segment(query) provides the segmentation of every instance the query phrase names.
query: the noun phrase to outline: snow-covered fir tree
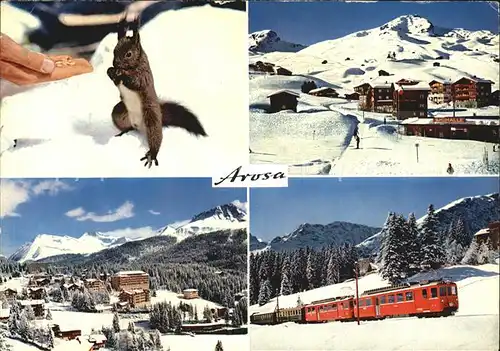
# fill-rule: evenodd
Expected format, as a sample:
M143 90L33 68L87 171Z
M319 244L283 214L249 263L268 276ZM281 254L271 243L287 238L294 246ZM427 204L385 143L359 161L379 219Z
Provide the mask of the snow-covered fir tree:
M35 314L33 309L31 305L27 305L24 309L24 311L29 322L35 319Z
M424 219L421 228L421 234L420 234L422 245L422 264L427 265L434 269L438 268L444 263L445 257L445 253L444 248L441 242L440 235L438 231L438 221L434 210L434 206L432 204L428 206L427 215Z
M416 218L414 213L410 213L408 217L407 224L408 243L407 250L408 266L409 270L408 275L410 276L419 272L420 270L420 265L423 259L421 254L422 246L420 235L418 229Z
M291 270L290 259L288 256L284 259L282 269L282 274L280 290L280 294L284 296L292 294L293 289L291 281Z
M473 240L466 252L461 262L462 264L469 265L476 265L478 264L479 252L479 245L478 245L476 240Z
M382 257L380 269L380 273L383 278L388 280L392 284L396 284L400 283L407 277L409 270L408 254L407 250L408 242L408 232L406 222L402 216L394 214L389 219L389 220L381 238L382 246L384 251L381 253Z
M46 344L48 348L53 348L54 346L54 335L53 331L49 325L48 325L46 329L46 333L47 337L46 340Z
M219 339L215 347L215 351L223 351L223 348L222 343Z
M133 321L130 321L128 325L128 326L127 330L132 333L135 333L135 325Z
M385 238L387 237L389 228L392 224L393 219L395 215L393 212L389 212L388 217L387 217L385 222L379 235L380 240L379 251L376 260L377 263L382 266L384 265L385 256L387 252L386 248L386 244L387 240Z
M484 241L479 245L477 257L478 264L483 264L492 263L496 262L494 260L498 253L491 249L491 245L489 239L488 241Z
M259 305L261 306L267 303L271 298L271 285L269 281L270 280L265 280L262 284L260 288L258 300Z
M310 290L316 287L316 278L315 280L316 274L316 262L315 258L316 256L314 253L310 252L309 253L307 261L306 276L308 284L308 290Z
M112 326L113 326L113 330L115 333L119 333L121 329L120 327L120 323L118 314L119 313L115 312L113 317Z

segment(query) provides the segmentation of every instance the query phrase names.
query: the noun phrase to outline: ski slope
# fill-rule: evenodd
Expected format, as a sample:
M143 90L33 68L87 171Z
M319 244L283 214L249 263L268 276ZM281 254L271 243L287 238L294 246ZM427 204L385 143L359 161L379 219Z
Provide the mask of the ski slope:
M397 318L378 321L362 321L359 327L355 322L334 322L316 325L288 323L274 326L250 326L251 350L302 350L307 351L318 350L408 350L410 344L412 350L447 350L451 351L466 350L497 350L499 346L499 266L494 263L480 266L456 266L445 268L430 273L420 274L415 279L427 279L445 277L457 283L460 308L455 316L439 318ZM350 281L279 298L280 307L294 307L299 297L304 303L335 296L354 294L355 282ZM377 274L371 274L359 279L359 292L387 285ZM250 313L273 311L277 301L273 300L261 307L255 305L250 307Z
M197 115L209 137L196 138L179 128L164 128L162 146L158 157L159 167L145 168L140 160L147 150L145 138L134 132L118 137L113 136L118 133L111 120L111 111L120 98L118 91L105 72L112 65L113 49L117 41L116 34L112 33L103 39L91 61L95 72L47 84L3 99L0 112L2 129L2 177L58 177L175 176L212 176L213 167L246 163L248 159L248 87L246 39L247 31L247 13L240 11L217 8L206 5L161 13L140 30L142 45L148 56L155 80L155 87L160 99L181 103ZM9 33L10 29L2 24L2 32ZM13 148L13 139L18 139L17 147ZM19 25L11 29L17 33ZM176 31L183 35L172 35Z
M288 163L290 173L296 175L328 174L338 176L375 175L379 176L422 175L446 175L447 163L452 163L456 175L488 175L499 174L499 153L493 153L493 144L473 141L439 139L397 135L397 124L390 115L357 111L357 102L338 98L319 98L301 93L302 82L313 80L318 87L331 87L342 96L353 93L356 86L385 78L390 82L407 79L429 82L433 80L456 80L462 77L476 77L493 80L492 91L498 90L500 73L498 61L499 35L489 32L439 28L420 16L406 15L397 18L379 27L356 32L337 39L320 42L296 52L282 52L279 47L273 52L249 55L249 63L268 62L292 71L293 76L268 76L261 73L250 72L250 163ZM298 112L286 111L271 114L264 112L269 105L268 95L282 89L288 89L300 94ZM456 115L499 116L498 106L475 109L460 109ZM436 106L429 102L429 116L451 115L450 106ZM353 139L353 131L358 122L361 140L359 151ZM379 70L387 71L390 76L379 77ZM420 155L417 163L415 146L418 142ZM488 166L483 161L485 150L488 154ZM389 52L397 54L395 58L386 58ZM382 125L385 116L389 125Z

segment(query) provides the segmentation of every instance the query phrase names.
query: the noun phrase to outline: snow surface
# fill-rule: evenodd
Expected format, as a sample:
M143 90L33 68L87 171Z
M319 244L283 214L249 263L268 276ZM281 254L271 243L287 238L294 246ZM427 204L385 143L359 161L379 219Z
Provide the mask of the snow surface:
M397 318L378 321L363 321L360 326L353 322L342 323L336 322L315 325L308 324L304 325L289 323L273 326L262 326L252 325L250 329L251 350L332 350L408 350L409 344L413 350L497 350L499 337L499 265L488 264L480 266L456 266L445 268L430 273L418 275L420 279L444 277L457 282L460 308L456 315L450 317L425 319L411 318ZM355 281L349 281L279 298L280 307L295 307L298 297L305 303L330 297L355 293ZM385 286L388 284L375 273L362 277L359 281L359 291ZM255 305L250 307L250 313L273 311L276 303L275 299L261 307Z
M402 16L378 28L357 32L338 39L319 42L295 53L277 51L249 56L251 64L257 61L269 62L292 71L293 76L272 76L250 73L250 163L277 163L290 165L289 172L294 175L307 175L328 174L338 176L373 176L426 175L447 176L446 170L449 162L453 165L456 175L496 175L500 170L500 152L493 152L493 144L466 140L451 140L398 135L398 123L388 114L357 111L357 101L331 98L317 98L301 93L297 113L286 111L271 114L265 113L270 101L265 97L276 90L287 89L300 93L302 82L312 80L319 88L328 87L335 89L341 96L354 92L354 87L366 82L386 81L390 83L403 78L425 82L447 79L453 81L461 77L477 77L494 81L493 90L499 89L499 65L492 60L498 57L498 35L485 31L472 32L461 29L451 30L436 27L425 19L417 16ZM475 109L458 109L456 116L499 116L498 106ZM452 116L451 107L429 104L429 116ZM359 122L360 149L356 149L353 132ZM440 60L441 67L434 67L433 62L439 55L450 59ZM392 76L378 78L378 70L387 70ZM489 166L482 163L485 150L488 154ZM388 52L396 52L396 59L387 59ZM417 163L415 144L419 143L419 159ZM467 51L457 51L457 43L465 47ZM383 124L385 116L387 124Z
M119 99L119 92L107 76L106 71L112 64L113 48L117 41L116 34L110 34L101 42L91 61L94 67L94 72L65 80L41 85L40 87L5 98L1 105L2 143L2 177L26 176L39 177L187 176L211 176L213 167L246 163L248 159L247 60L246 40L247 30L247 14L241 11L216 8L207 5L162 13L146 24L140 31L142 44L147 53L155 79L155 87L161 99L182 103L197 115L209 136L205 138L195 138L180 128L167 128L163 130L164 137L159 156L159 167L145 168L139 160L146 152L145 140L135 132L115 138L117 131L111 122L111 111ZM14 139L18 139L18 147L5 150ZM173 35L176 31L183 35Z

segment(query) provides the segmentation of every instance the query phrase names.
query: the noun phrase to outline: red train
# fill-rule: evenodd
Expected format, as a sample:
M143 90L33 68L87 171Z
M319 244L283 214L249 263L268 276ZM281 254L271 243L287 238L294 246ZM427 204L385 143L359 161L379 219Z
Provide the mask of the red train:
M456 283L441 280L413 283L368 290L359 295L359 320L372 320L400 316L434 317L452 315L459 309L458 292ZM317 323L332 321L355 321L358 316L358 310L355 296L346 296L316 301L301 307L281 309L275 312L256 314L251 315L251 322L255 324L274 324L286 322Z

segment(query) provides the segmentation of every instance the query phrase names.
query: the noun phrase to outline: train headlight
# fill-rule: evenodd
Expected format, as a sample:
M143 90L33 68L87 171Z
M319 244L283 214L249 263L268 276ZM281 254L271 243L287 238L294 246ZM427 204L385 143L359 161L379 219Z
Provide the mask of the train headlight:
M449 306L452 307L454 306L454 303L453 302L449 302Z

